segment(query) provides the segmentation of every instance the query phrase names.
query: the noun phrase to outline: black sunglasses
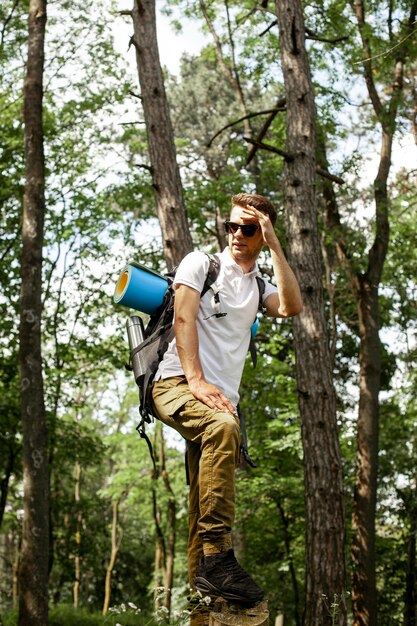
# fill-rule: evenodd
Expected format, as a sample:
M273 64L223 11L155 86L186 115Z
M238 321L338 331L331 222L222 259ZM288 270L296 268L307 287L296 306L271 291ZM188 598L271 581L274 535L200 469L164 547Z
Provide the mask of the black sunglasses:
M243 236L248 237L252 237L255 233L261 227L258 225L253 223L247 224L239 224L228 221L225 221L224 225L226 233L236 233L240 227Z

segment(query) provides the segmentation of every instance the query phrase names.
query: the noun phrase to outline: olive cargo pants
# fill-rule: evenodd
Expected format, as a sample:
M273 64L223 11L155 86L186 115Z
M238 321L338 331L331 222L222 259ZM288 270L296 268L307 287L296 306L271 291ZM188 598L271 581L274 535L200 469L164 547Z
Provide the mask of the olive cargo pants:
M188 566L190 587L194 589L194 579L199 560L203 552L207 555L231 549L231 534L235 513L235 469L239 461L240 439L240 429L239 418L229 413L211 409L192 395L184 376L169 378L155 382L152 391L154 406L162 422L174 428L186 439L190 487L189 496L189 521Z

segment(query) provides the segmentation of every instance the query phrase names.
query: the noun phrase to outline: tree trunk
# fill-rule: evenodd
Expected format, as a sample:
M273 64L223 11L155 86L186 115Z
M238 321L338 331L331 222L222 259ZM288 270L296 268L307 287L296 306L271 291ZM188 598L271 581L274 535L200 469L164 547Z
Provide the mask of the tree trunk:
M13 447L13 443L11 443L9 447L9 452L4 471L4 475L0 483L0 529L2 524L7 501L8 489L11 475L12 475L14 468L15 453Z
M297 276L303 296L303 312L294 319L294 337L304 460L306 521L306 600L304 620L305 626L325 626L335 623L326 606L336 598L341 599L346 591L344 544L344 510L341 459L337 427L335 401L325 313L315 191L316 153L315 122L315 103L304 39L304 24L301 0L277 0L276 6L280 37L281 55L287 102L287 151L292 157L287 159L285 175L285 197L288 241L290 262ZM344 602L340 602L337 624L346 624L346 611Z
M82 519L82 512L80 506L80 495L81 467L79 463L77 461L75 471L75 494L74 492L75 505L78 510L77 517L77 523L75 541L75 545L76 545L74 561L75 577L73 589L73 604L74 608L78 608L79 602L79 593L81 570L81 562L80 553L81 541Z
M112 527L111 536L112 540L110 560L106 570L105 585L105 595L103 605L102 614L106 615L110 606L111 588L111 577L116 561L121 542L121 536L118 540L118 522L119 500L115 500L112 509Z
M360 395L357 433L356 476L352 515L353 537L352 543L353 579L353 592L354 626L377 626L377 601L375 551L375 530L379 437L379 394L381 383L381 364L379 330L379 287L389 242L389 201L387 185L391 164L392 146L400 97L403 87L404 64L408 54L408 37L403 38L400 46L396 46L392 82L390 89L391 96L387 104L383 103L378 94L374 79L374 62L370 41L370 30L365 18L364 0L350 0L355 14L362 43L363 71L370 101L381 128L381 149L378 171L374 183L375 215L375 238L368 255L368 266L364 274L357 274L352 281L358 308L360 341L359 360L360 368L359 381ZM417 2L412 0L408 21L409 36L415 29Z
M215 603L209 615L209 626L228 626L232 624L238 626L268 626L270 622L268 604L265 600L254 607L248 608L227 602L220 597Z
M174 577L175 550L176 538L176 514L177 510L175 494L172 489L166 467L165 458L165 443L163 433L163 428L161 428L160 435L160 462L162 479L168 496L167 511L167 518L168 526L167 533L168 537L164 571L164 584L165 588L164 605L168 612L167 619L170 619L172 592Z
M49 473L47 449L47 425L44 402L41 349L42 281L42 255L45 203L44 195L45 177L42 110L43 91L44 44L46 21L46 0L29 0L29 15L28 59L24 87L25 188L23 208L20 313L20 360L21 406L23 442L24 506L22 553L20 572L19 626L45 626L48 621L49 506Z
M156 424L154 439L154 450L158 452L156 459L158 470L158 474L154 476L152 488L153 515L155 528L155 586L159 588L162 580L164 589L163 596L163 605L167 610L165 617L166 621L170 620L172 592L174 575L176 533L176 499L170 483L165 461L165 444L162 424ZM158 503L158 497L157 480L161 477L168 497L167 506L167 527L165 533L163 528L161 512ZM162 594L156 593L154 603L156 611L161 605Z
M294 594L293 613L293 617L295 625L298 626L301 624L299 610L300 598L299 587L293 557L292 558L291 539L289 529L289 521L281 502L276 502L276 504L282 523L284 531L284 540L287 559L289 566L289 570Z
M417 525L417 493L415 489L408 505L409 523L409 531L407 551L406 587L405 591L404 610L404 626L416 626L417 622L417 585L416 562Z
M155 7L155 0L135 0L132 15L134 30L133 42L135 46L144 117L146 125L153 186L155 194L157 214L161 227L165 260L169 268L177 265L186 254L192 250L192 245L183 198L179 169L176 160L176 152L173 132L160 62L157 41Z
M354 533L352 540L352 559L354 564L353 579L353 600L356 626L377 626L377 600L375 566L375 524L379 438L379 396L381 369L379 330L379 307L378 284L373 284L365 277L358 276L358 304L360 341L359 358L360 371L359 376L359 387L360 391L357 430L356 475L352 515L352 525Z
M165 602L165 596L166 592L165 585L165 579L164 575L166 559L166 551L165 540L161 524L161 514L158 506L157 487L156 481L159 477L155 475L153 480L152 489L152 494L153 516L155 528L155 549L154 572L154 587L156 591L154 598L154 608L156 612L161 607L161 600L162 594L158 591L163 587L164 589L163 597Z
M14 537L13 544L13 550L11 562L12 562L12 604L14 610L18 607L19 589L19 574L20 552L20 543L18 535L17 537Z

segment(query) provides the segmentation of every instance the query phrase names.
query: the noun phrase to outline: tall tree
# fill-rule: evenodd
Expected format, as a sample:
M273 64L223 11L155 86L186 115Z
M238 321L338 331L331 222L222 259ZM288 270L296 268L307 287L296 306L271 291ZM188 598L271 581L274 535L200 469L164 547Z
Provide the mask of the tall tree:
M46 22L46 0L29 0L29 15L28 54L24 90L25 156L25 189L23 206L20 317L20 362L21 412L23 440L24 492L24 514L22 551L20 575L19 622L20 626L45 626L48 621L49 514L49 473L47 447L47 425L44 400L41 348L42 290L42 258L45 203L45 170L43 140L43 92L44 46Z
M363 74L370 102L381 134L380 155L377 173L373 183L373 195L375 210L375 227L373 241L367 255L367 265L364 271L359 270L352 256L349 238L340 216L336 199L333 193L325 194L326 222L332 229L338 257L348 274L357 309L360 344L359 351L359 404L357 430L356 475L352 515L353 537L352 542L354 622L356 626L375 626L377 622L377 603L375 529L379 441L379 396L382 376L380 330L380 298L379 291L384 264L388 249L390 227L389 223L390 203L388 181L391 165L393 144L404 81L405 62L409 53L409 39L415 28L417 1L412 2L409 14L395 34L393 27L392 5L388 14L387 27L390 45L395 46L390 81L383 97L374 78L377 73L381 77L390 73L384 68L375 69L381 55L375 54L372 43L375 39L366 18L365 3L361 0L355 0L350 3L356 19L361 45Z
M135 0L131 13L134 27L134 35L131 40L135 46L143 109L147 132L150 169L156 201L156 209L162 232L164 255L168 268L177 265L185 255L192 250L192 244L183 197L181 181L177 162L174 137L159 56L156 28L155 0Z
M346 589L344 549L344 509L341 459L336 418L335 394L332 381L332 369L327 335L315 193L316 153L315 106L314 95L305 43L305 28L301 1L294 0L277 0L276 7L280 37L280 47L287 102L287 130L286 149L287 155L285 174L285 196L289 257L300 284L303 297L303 311L294 320L294 341L296 353L296 365L304 456L306 523L306 593L304 622L306 626L326 625L334 623L324 600L331 603L336 595L340 599ZM338 624L346 624L346 609L341 602Z
M243 126L246 139L250 142L253 138L253 133L245 95L245 91L243 87L236 57L236 47L231 20L228 0L224 1L224 11L226 16L227 32L227 42L229 49L229 55L226 54L221 39L216 31L215 26L209 8L204 0L199 0L200 8L205 20L208 29L213 37L217 62L224 75L234 92L242 117ZM253 176L256 187L257 193L266 193L260 186L259 179L259 169L257 161L257 156L254 154L252 158L248 161L249 168Z
M403 86L404 66L407 54L407 45L401 44L396 52L391 87L391 96L386 105L382 103L374 81L372 51L368 25L365 18L365 6L363 0L356 0L352 4L356 17L363 50L363 72L370 100L381 130L381 150L378 170L374 183L375 218L376 229L374 241L368 255L368 265L366 273L354 276L353 284L358 306L360 341L360 390L357 441L357 471L352 515L353 531L352 557L354 565L353 596L355 624L359 626L375 626L377 622L377 600L375 570L375 523L378 453L379 419L379 393L381 385L381 352L379 334L379 286L389 241L389 197L387 185L391 162L393 140L400 97ZM408 22L407 36L414 30L417 7L417 1L413 1Z
M177 507L176 496L172 487L166 461L166 446L162 424L157 424L154 433L154 446L157 470L154 474L152 488L153 515L154 519L156 540L155 551L155 579L159 588L161 582L164 589L163 599L156 595L155 602L155 608L159 608L162 600L168 621L171 613L172 591L174 575L176 533L176 521ZM162 509L156 481L162 478L166 502L166 531L163 527L162 520Z

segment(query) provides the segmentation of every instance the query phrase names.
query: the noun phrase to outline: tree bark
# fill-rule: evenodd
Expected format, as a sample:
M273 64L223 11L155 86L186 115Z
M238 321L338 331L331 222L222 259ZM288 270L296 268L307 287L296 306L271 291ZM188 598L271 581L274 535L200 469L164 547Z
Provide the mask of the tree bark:
M352 559L354 568L352 596L355 626L377 626L377 602L375 548L375 523L377 492L378 457L379 441L379 393L381 385L381 363L379 329L379 287L389 242L389 209L388 180L391 164L392 147L400 98L403 87L404 64L408 54L406 37L400 46L396 46L392 83L390 87L391 97L386 105L380 98L374 80L373 56L369 36L369 26L366 22L364 0L351 0L362 44L363 72L368 94L381 130L381 149L378 170L374 183L375 219L375 238L368 254L368 266L365 273L352 276L353 289L357 300L360 339L359 362L360 366L359 381L360 394L357 433L356 476L352 514L353 537L352 544ZM417 1L412 1L407 25L408 35L414 31L417 8ZM342 245L338 251L343 252Z
M175 557L176 533L176 498L171 486L165 460L165 443L163 433L163 428L161 424L157 424L155 429L154 442L154 450L158 452L156 460L158 470L158 474L154 476L152 488L153 514L155 529L155 575L156 587L159 587L162 580L164 589L163 598L157 592L154 603L155 609L160 608L162 598L163 605L167 610L165 618L169 622L171 610L172 590L173 586ZM167 506L167 527L165 533L163 528L161 512L158 503L158 499L157 480L161 477L168 497Z
M178 264L186 254L192 250L192 242L187 220L178 165L176 159L176 153L174 137L159 56L156 28L155 0L135 0L132 15L134 30L133 42L135 47L142 102L147 133L152 180L156 201L156 209L162 233L165 260L169 268Z
M160 454L161 476L168 496L167 511L167 518L168 526L167 533L168 537L164 571L164 584L165 588L164 605L168 612L167 617L169 620L171 612L172 591L174 578L175 550L176 540L176 515L177 509L176 502L176 498L170 483L168 472L166 468L165 457L165 443L163 433L163 429L160 430Z
M269 610L267 601L264 601L251 608L247 608L231 603L227 602L220 597L215 603L209 615L209 626L228 626L232 624L242 626L268 626L270 622Z
M10 478L13 472L14 468L15 456L15 452L13 448L13 442L9 446L9 452L6 463L6 466L4 470L4 475L0 482L0 529L2 524L7 501L8 490L9 486Z
M409 526L407 552L406 585L404 597L404 626L416 626L417 622L417 584L416 561L417 531L417 490L412 490L410 501L405 503L409 518Z
M375 564L375 517L376 513L379 433L379 394L381 382L381 366L379 328L379 286L389 242L389 200L387 183L391 164L392 146L400 95L403 88L403 76L405 60L407 56L407 36L401 46L395 46L396 50L392 84L386 92L392 94L386 104L382 102L374 82L373 54L370 46L369 27L366 23L363 0L350 0L355 14L362 43L363 73L370 101L381 130L381 148L378 172L373 184L375 205L375 237L368 254L368 264L365 272L359 273L352 263L335 196L332 192L325 198L326 222L331 227L338 259L347 271L357 305L360 342L359 357L359 408L357 428L356 474L352 515L353 540L351 549L353 568L352 596L355 626L375 626L377 622L377 598ZM414 30L417 2L413 0L408 21L408 29L410 33Z
M291 538L289 530L289 521L281 502L275 502L282 522L284 533L284 541L287 558L293 590L294 596L293 617L295 626L300 626L301 623L299 611L300 597L299 588L294 561L292 555L291 542Z
M81 465L77 461L75 469L75 486L74 495L75 505L78 511L77 516L77 523L75 541L76 549L75 547L74 570L73 603L74 608L78 608L79 602L79 592L81 572L81 559L80 554L82 523L82 514L80 501L81 473Z
M359 376L359 407L357 427L356 474L352 514L352 560L354 565L352 595L356 626L377 626L377 599L375 565L375 522L377 491L378 456L379 442L379 397L381 370L379 327L379 307L378 284L373 282L366 276L357 276L357 304L358 308L360 341L359 358L360 371Z
M103 603L102 614L106 615L110 606L111 588L111 577L116 561L122 538L122 531L120 531L118 538L118 519L120 502L117 498L113 503L112 510L111 549L111 553L109 563L106 570L105 583L105 595Z
M19 529L11 528L5 536L5 550L6 556L4 564L5 564L11 579L11 589L12 605L13 609L18 609L19 585L19 568L21 549L21 538L19 534Z
M296 355L296 367L304 456L306 527L306 573L305 588L306 598L304 620L305 626L325 626L335 623L326 606L336 597L341 600L346 590L344 544L344 509L341 459L336 418L335 394L332 382L332 372L326 324L315 192L316 152L315 107L313 90L304 38L305 29L301 2L297 0L277 0L276 7L280 37L281 55L287 102L287 136L286 151L293 157L285 163L285 197L289 258L300 285L303 298L303 312L294 319L294 340ZM342 600L337 620L337 624L346 624L346 610Z
M29 19L28 56L25 81L23 110L25 127L24 133L25 147L25 187L23 208L20 313L20 362L21 412L23 439L24 508L22 554L20 572L19 626L45 626L48 621L49 506L49 479L47 429L44 401L41 348L42 284L42 256L45 202L44 196L45 176L42 109L43 99L44 44L46 21L46 0L29 0Z

